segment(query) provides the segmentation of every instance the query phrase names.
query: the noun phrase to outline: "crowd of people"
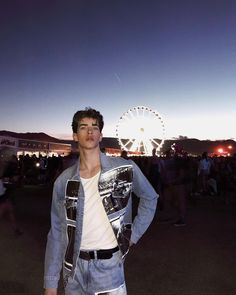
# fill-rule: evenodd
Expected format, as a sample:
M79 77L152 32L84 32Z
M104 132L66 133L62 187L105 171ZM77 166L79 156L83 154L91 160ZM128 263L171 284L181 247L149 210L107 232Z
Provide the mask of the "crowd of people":
M195 157L184 154L180 154L173 152L171 150L166 152L163 157L157 157L154 150L153 157L134 157L133 159L140 167L152 184L158 191L160 193L162 189L172 184L181 183L185 183L189 188L189 192L193 195L216 195L235 190L236 180L236 154L232 157L209 157L207 152L204 152L201 156Z
M204 152L201 156L195 157L189 156L185 153L180 153L173 149L168 150L163 157L158 157L154 148L152 157L134 157L133 159L139 166L160 196L158 204L160 210L168 211L169 208L174 205L177 210L178 217L174 225L177 226L182 226L186 224L187 204L187 200L190 198L194 199L198 197L206 198L208 195L212 198L217 198L220 196L225 202L227 201L226 197L231 193L235 194L236 190L236 154L232 157L209 157L207 152Z
M137 164L159 194L165 189L173 184L179 183L187 185L191 194L211 195L215 195L234 190L236 178L236 154L231 157L209 157L207 152L203 152L202 156L195 157L184 154L180 154L170 149L162 156L157 156L155 148L151 157L143 156L129 156L123 150L121 157L132 159ZM18 158L14 155L7 161L0 163L1 169L1 176L4 180L17 186L32 184L42 184L53 183L57 176L65 169L73 164L77 160L78 154L71 154L65 157L57 156L53 155L50 157L40 155L37 157L34 153L31 157L27 154L24 156L22 155Z
M39 155L38 157L34 154L31 156L28 154L24 155L20 155L18 158L14 154L9 160L1 163L3 172L2 173L3 177L9 182L17 186L21 186L31 184L44 184L49 183L54 181L56 177L63 169L63 157L59 156L55 156L53 155L50 157Z
M220 196L224 197L225 194L236 191L236 154L231 157L209 157L206 151L201 156L195 157L189 156L185 153L179 153L174 150L170 149L162 156L157 156L155 148L151 157L139 156L133 156L129 157L124 150L120 155L125 158L131 158L140 168L160 196L158 206L160 210L168 210L169 207L175 205L179 215L175 225L180 226L186 224L186 204L188 197L209 196L215 197ZM7 209L15 231L19 232L16 225L13 209L10 202L5 203L4 201L9 200L9 196L10 192L14 187L28 185L52 184L58 175L65 169L73 164L77 160L78 154L71 154L65 157L57 156L46 157L41 155L37 156L22 155L18 158L14 155L6 162L2 162L0 166L1 168L0 176L1 182L1 209L0 214L3 215L3 203Z

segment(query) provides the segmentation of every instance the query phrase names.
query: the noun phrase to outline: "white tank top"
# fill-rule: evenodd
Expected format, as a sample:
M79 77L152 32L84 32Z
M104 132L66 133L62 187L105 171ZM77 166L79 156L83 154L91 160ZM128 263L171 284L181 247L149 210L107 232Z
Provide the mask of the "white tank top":
M108 249L113 248L117 246L117 241L103 206L101 197L100 197L98 189L98 183L100 172L91 178L87 179L81 178L81 182L83 186L85 197L83 222L82 233L81 250L89 250Z

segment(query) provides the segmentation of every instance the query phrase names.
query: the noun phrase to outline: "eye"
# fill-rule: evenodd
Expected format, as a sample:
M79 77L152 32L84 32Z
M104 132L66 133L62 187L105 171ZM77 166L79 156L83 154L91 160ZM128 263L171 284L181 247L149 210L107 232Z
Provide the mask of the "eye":
M81 126L80 125L79 130L85 130L86 128L86 126Z

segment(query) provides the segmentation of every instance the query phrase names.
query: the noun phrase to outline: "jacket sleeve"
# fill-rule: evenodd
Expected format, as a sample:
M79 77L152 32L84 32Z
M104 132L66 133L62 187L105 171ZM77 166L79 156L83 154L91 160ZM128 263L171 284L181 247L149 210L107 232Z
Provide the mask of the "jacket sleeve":
M139 198L139 202L137 214L133 221L132 228L131 241L136 244L147 229L152 221L156 211L157 201L159 196L151 185L147 179L143 174L138 166L132 161L133 169L133 191L138 198Z
M61 206L63 206L63 200L59 201L58 189L57 180L54 185L51 209L51 228L48 234L47 239L46 251L45 255L44 278L44 288L57 288L59 279L60 279L60 274L62 266L63 259L62 238L61 239L62 232L60 214L62 210Z

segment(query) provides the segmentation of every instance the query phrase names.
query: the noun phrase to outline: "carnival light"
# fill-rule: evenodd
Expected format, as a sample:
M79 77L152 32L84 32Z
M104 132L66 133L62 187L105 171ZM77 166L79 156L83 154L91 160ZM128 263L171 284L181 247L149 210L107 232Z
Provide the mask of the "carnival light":
M218 153L222 153L220 154L224 153L224 152L223 148L218 148Z

